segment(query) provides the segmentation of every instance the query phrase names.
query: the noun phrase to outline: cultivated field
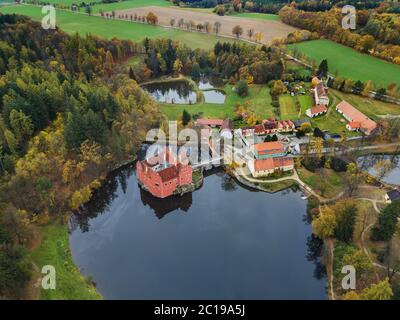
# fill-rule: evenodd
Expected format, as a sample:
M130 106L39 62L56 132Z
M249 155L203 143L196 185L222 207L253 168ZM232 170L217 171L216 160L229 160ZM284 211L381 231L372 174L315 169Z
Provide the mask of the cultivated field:
M295 28L284 24L278 21L264 19L258 19L242 17L228 16L220 16L201 11L191 11L168 7L149 6L149 7L134 8L116 11L116 16L121 15L128 15L128 16L136 14L140 16L146 16L150 11L157 15L159 24L165 26L170 26L170 20L174 18L176 22L182 18L187 21L192 20L195 24L208 22L212 25L217 21L221 23L221 28L219 34L225 36L232 37L232 28L237 25L240 25L244 31L242 38L247 39L247 30L253 28L255 32L262 32L264 37L262 42L266 43L270 42L275 37L285 37L290 33L296 30Z
M400 66L382 60L365 54L362 54L352 49L328 40L315 40L299 43L289 46L289 48L297 48L300 52L313 59L314 59L318 65L322 59L328 59L329 70L332 74L337 72L340 76L347 78L364 81L371 80L378 86L382 86L386 87L388 84L393 83L400 85Z
M72 33L78 33L82 35L89 34L96 35L107 39L116 38L136 41L140 41L146 37L151 38L170 38L186 44L192 48L210 49L221 39L215 36L202 33L181 31L182 30L161 27L127 21L107 19L99 16L89 16L84 14L61 10L56 10L56 25L65 32ZM0 12L5 13L14 13L28 16L34 20L39 21L43 18L41 11L41 7L37 6L23 5L15 5L0 8ZM236 40L227 39L223 41L234 41Z

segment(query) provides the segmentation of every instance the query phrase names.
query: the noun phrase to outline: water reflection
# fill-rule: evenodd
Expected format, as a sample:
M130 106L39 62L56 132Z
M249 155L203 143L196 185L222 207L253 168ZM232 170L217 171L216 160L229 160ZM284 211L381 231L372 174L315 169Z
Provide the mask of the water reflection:
M400 155L392 154L394 155L376 154L371 154L371 155L359 157L357 160L358 167L362 170L366 171L373 176L384 182L392 184L400 185L400 164L399 166Z
M196 92L193 91L189 83L181 80L181 81L158 82L145 85L142 87L145 91L149 92L152 97L157 101L162 103L181 104L193 104L197 102L197 97Z
M219 104L223 104L225 101L226 96L224 92L220 90L206 90L208 91L203 91L204 101L206 103L212 103Z
M188 193L181 196L178 195L169 197L164 199L155 198L148 192L140 188L140 197L143 204L151 207L156 216L161 219L167 214L178 209L184 212L188 212L192 204L192 193Z
M269 194L243 188L231 177L221 171L208 171L202 188L191 194L163 199L155 198L139 188L132 165L111 175L88 204L71 219L70 245L74 259L84 274L92 276L102 294L108 299L302 299L325 299L325 273L320 261L322 242L311 235L311 227L302 221L306 205L298 193L287 190L281 193Z

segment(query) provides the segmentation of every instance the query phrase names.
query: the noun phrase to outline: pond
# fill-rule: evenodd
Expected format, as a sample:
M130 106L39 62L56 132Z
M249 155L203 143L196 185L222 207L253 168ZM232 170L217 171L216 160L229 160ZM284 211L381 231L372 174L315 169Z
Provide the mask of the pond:
M225 101L226 96L224 92L221 90L213 89L215 90L209 90L203 91L204 101L206 103L212 103L219 104L223 104Z
M204 76L195 82L197 83L198 87L202 91L204 98L204 103L223 104L225 101L226 95L224 91L220 89L215 88L217 87L221 87L223 86L223 82L220 78L211 76L209 77Z
M70 221L70 244L73 258L83 274L92 276L100 293L107 299L326 299L325 286L326 282L325 269L320 262L322 243L312 235L311 228L306 217L306 202L301 199L301 194L287 190L273 195L244 188L228 175L221 171L211 171L200 189L192 193L165 199L156 199L137 185L134 168L128 167L112 175L80 213L73 216Z
M180 104L193 104L197 102L197 96L195 91L193 90L188 82L184 80L176 80L178 81L156 82L148 84L142 86L142 88L150 94L156 101L161 103Z
M380 174L376 168L377 163L386 163L388 164L387 168L382 170L381 174L386 171L382 179L382 181L387 183L392 184L400 185L400 165L399 161L400 159L400 155L388 155L382 154L384 155L371 155L360 157L357 160L358 166L365 170L370 174L375 177Z

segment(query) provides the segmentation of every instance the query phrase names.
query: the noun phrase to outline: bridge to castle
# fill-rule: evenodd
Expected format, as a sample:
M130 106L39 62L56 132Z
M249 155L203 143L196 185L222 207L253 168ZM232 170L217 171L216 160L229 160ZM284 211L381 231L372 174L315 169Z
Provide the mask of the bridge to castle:
M223 161L222 162L223 158L222 156L217 156L219 157L215 157L208 159L204 160L198 163L193 164L192 167L194 169L198 169L207 170L212 168L213 167L217 167L221 166Z

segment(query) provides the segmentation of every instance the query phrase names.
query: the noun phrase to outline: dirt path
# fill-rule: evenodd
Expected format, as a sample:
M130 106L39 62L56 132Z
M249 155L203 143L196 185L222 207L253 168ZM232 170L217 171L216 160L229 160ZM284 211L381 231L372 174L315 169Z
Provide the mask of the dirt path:
M175 18L175 27L177 24L178 20L182 18L186 21L192 20L195 25L207 22L213 26L215 22L219 22L221 25L219 35L232 37L232 30L234 26L239 25L243 28L243 34L241 37L242 40L249 39L247 35L247 31L252 28L256 32L262 32L264 37L262 41L264 43L270 43L273 38L278 37L285 37L290 33L296 31L297 29L279 21L250 19L248 18L229 16L219 16L215 14L211 14L206 12L184 10L177 8L150 6L115 11L115 15L118 19L119 15L128 16L132 15L145 16L151 11L158 17L158 24L165 27L170 27L170 20ZM186 26L181 29L186 31ZM209 34L213 34L212 30Z

